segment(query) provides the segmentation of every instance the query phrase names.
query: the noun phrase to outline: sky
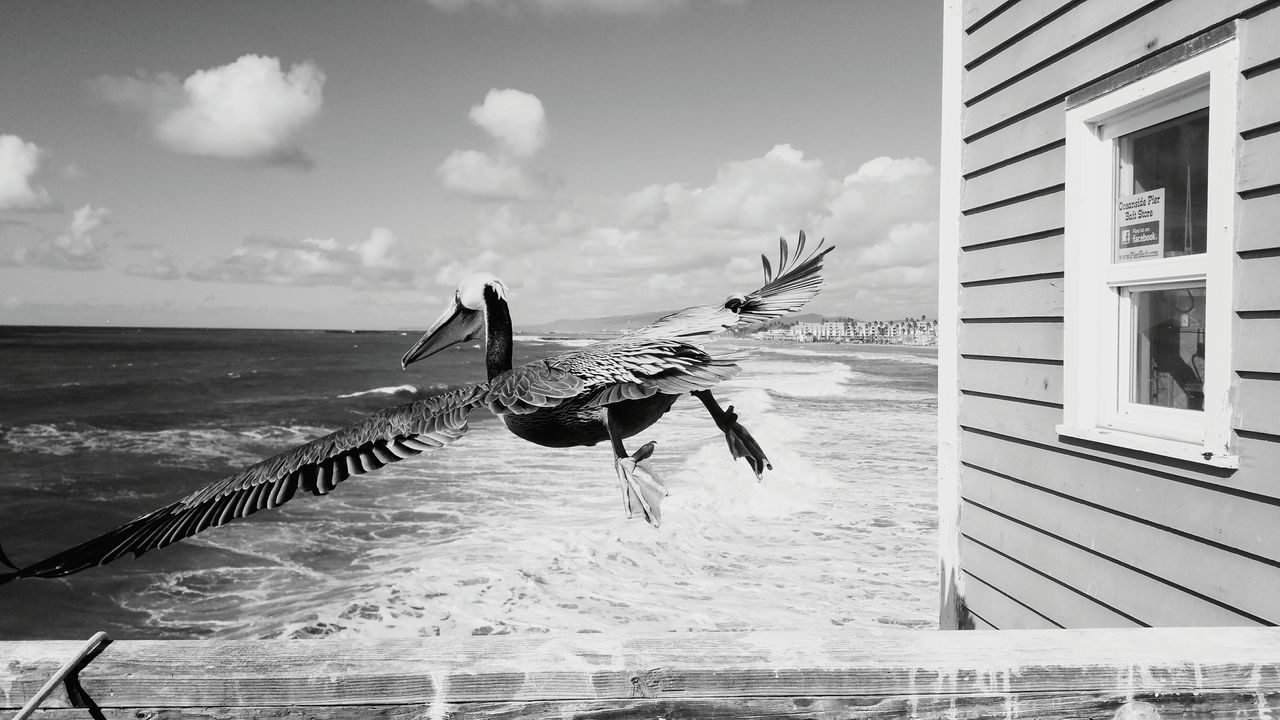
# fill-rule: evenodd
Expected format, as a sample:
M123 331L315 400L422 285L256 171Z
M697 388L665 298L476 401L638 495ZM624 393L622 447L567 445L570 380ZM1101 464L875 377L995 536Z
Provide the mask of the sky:
M418 329L436 317L466 274L486 270L504 279L517 328L554 320L659 311L715 302L762 284L761 253L776 263L779 237L824 238L838 248L828 257L825 289L808 309L830 316L885 319L935 314L942 7L934 0L462 0L31 2L0 0L0 324L371 329Z

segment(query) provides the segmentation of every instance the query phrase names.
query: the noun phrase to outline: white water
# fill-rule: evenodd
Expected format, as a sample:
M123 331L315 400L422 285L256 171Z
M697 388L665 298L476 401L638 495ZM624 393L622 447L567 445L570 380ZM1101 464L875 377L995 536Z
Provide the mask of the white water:
M625 517L608 447L546 450L520 441L491 420L478 421L458 444L350 481L326 498L301 498L275 512L191 539L234 560L227 565L160 575L154 584L118 601L149 616L157 630L193 629L223 637L388 636L544 631L786 629L822 626L929 626L936 616L933 394L855 370L860 353L783 348L743 361L744 373L715 392L724 405L732 404L775 465L759 484L743 462L735 462L699 403L687 399L630 446L656 439L654 463L670 487L661 530ZM930 360L903 353L904 363ZM894 355L868 353L881 362Z

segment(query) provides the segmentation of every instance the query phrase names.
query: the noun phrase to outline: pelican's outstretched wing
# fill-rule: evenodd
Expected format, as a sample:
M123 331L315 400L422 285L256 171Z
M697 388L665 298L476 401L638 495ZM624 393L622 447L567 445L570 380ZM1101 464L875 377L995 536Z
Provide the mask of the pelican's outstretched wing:
M824 258L835 246L823 247L825 238L805 256L806 235L800 231L794 254L790 253L787 241L780 237L780 255L776 277L767 256L761 255L765 277L765 285L749 293L732 295L723 304L691 307L662 317L649 325L630 332L626 336L682 338L697 338L765 321L799 310L817 295L822 285L821 269Z
M16 571L0 574L0 584L22 577L55 577L102 565L129 554L137 556L264 509L276 507L291 499L300 489L323 496L347 478L455 441L468 431L467 419L473 409L492 403L488 384L481 384L384 410L355 424L282 453L216 481L178 501L56 555L21 568L14 567L0 551L0 559Z

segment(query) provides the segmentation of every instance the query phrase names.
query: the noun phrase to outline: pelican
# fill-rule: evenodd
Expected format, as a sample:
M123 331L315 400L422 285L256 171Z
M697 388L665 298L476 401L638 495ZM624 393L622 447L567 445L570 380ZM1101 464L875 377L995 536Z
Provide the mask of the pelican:
M58 554L19 568L0 551L0 562L13 571L0 574L0 584L20 578L62 576L172 544L205 530L287 502L300 491L325 496L344 480L452 443L468 431L468 415L482 407L500 416L508 430L524 440L548 447L590 446L609 440L626 516L638 513L657 528L667 488L651 462L655 445L651 440L629 454L623 442L652 426L687 392L700 400L724 436L733 459L744 458L758 479L773 466L759 444L739 421L732 405L722 409L711 388L737 374L740 355L710 355L701 345L712 336L730 328L742 328L798 310L819 292L823 259L833 248L820 241L807 256L803 231L792 255L781 238L777 275L763 254L765 283L753 292L732 294L721 304L692 307L662 317L646 327L517 367L512 364L512 326L505 283L489 273L464 278L444 312L402 358L403 368L453 345L484 335L487 381L378 412L354 424L264 460L214 482L177 501Z

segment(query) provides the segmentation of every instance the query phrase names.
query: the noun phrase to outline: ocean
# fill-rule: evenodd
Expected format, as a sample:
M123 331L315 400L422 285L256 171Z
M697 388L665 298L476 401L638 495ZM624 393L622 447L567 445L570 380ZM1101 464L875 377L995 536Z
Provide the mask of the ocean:
M648 632L841 627L936 628L937 607L935 418L937 357L933 348L789 344L757 347L738 377L715 391L763 446L775 467L758 483L744 461L733 461L718 430L694 398L683 399L655 426L627 443L658 442L652 461L670 486L660 530L624 515L608 444L567 450L536 447L513 436L485 410L473 414L470 433L454 444L349 480L325 498L301 494L289 503L145 555L56 580L24 580L0 586L0 640L84 638L101 629L120 639L387 637L558 632ZM3 327L0 337L0 544L18 564L36 561L176 499L225 474L387 407L484 379L482 352L472 346L453 348L401 371L398 359L418 335L398 332ZM517 337L516 363L552 355L585 339ZM728 350L751 344L734 339L712 346Z

